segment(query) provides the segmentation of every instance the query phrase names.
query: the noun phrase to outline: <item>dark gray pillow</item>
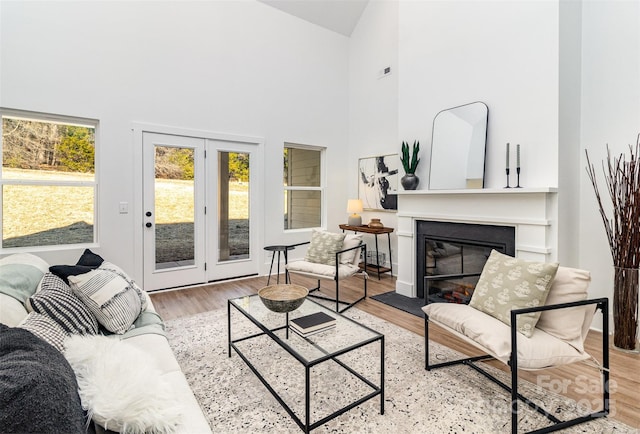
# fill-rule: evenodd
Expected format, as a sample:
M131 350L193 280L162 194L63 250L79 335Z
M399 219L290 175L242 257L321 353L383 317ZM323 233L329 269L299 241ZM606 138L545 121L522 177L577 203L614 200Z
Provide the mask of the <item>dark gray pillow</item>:
M98 268L105 261L102 257L94 253L88 249L85 250L79 259L76 265L55 265L50 267L49 271L62 279L67 284L69 284L68 277L87 273L94 269Z
M91 267L79 265L54 265L49 268L50 272L59 277L67 284L69 284L68 277L87 273L98 267Z
M20 328L12 328L0 323L0 430L4 433L86 433L86 415L82 408L75 375L71 367L62 354L53 347L28 331Z
M95 268L99 267L105 261L102 257L94 253L90 249L85 249L82 255L78 260L77 265L90 267Z

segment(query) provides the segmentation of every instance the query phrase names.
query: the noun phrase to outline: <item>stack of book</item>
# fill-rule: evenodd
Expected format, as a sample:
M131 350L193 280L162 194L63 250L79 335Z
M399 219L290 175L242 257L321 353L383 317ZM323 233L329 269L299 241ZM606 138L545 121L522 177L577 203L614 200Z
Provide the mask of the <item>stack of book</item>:
M333 317L323 312L317 312L312 314L300 317L290 320L289 325L291 330L303 337L307 337L317 333L319 333L335 327L336 323L336 319Z

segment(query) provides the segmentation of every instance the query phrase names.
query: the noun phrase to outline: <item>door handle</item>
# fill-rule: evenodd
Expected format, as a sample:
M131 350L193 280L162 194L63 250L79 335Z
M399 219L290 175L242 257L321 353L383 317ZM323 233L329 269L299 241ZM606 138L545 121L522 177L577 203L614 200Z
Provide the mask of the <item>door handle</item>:
M152 216L152 212L148 211L144 214L148 217L151 217Z
M150 222L148 222L144 225L148 228L151 228L152 227L152 223Z

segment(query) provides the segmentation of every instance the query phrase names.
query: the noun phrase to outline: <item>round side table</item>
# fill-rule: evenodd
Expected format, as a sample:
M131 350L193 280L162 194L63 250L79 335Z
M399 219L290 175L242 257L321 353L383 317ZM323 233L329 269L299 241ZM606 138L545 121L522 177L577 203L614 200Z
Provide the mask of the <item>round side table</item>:
M273 266L274 260L277 252L278 259L277 268L277 282L279 285L280 263L280 257L282 252L284 259L285 267L288 262L288 251L295 249L295 246L283 245L271 245L269 246L265 246L264 250L272 252L272 256L268 279L267 286L269 285ZM285 284L290 282L288 270L285 269Z

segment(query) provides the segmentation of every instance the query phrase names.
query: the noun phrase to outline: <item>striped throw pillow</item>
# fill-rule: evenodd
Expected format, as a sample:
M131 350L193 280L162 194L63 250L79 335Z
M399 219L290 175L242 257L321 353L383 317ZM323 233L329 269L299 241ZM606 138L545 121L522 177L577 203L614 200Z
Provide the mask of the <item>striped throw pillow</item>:
M69 336L61 326L54 320L48 316L35 312L31 312L17 327L27 330L36 336L47 342L61 352L64 352L64 343L67 337Z
M118 273L111 269L104 268L110 265L105 262L99 268L84 274L68 277L72 291L77 295L96 317L99 323L108 330L117 334L122 334L129 330L143 309L140 290L135 285L126 280Z
M147 306L147 297L143 293L142 289L136 284L134 280L129 277L123 270L114 264L106 261L104 261L99 268L102 269L112 271L126 281L137 294L140 299L141 305L141 309L145 310Z
M69 286L59 277L51 273L46 273L41 280L38 291L28 299L27 308L42 315L46 315L59 324L64 331L68 334L79 334L83 335L88 334L92 335L98 333L98 323L96 318L86 305L74 294Z

